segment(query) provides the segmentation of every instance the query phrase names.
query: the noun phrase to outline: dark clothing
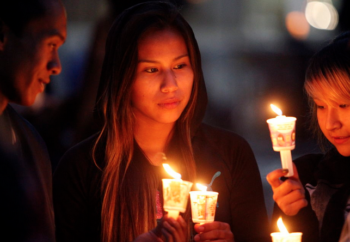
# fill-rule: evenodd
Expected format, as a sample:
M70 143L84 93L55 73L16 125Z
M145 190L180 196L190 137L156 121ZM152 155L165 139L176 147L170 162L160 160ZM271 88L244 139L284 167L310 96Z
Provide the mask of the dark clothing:
M235 134L202 124L200 125L192 139L193 148L197 169L197 183L210 184L213 176L219 170L221 174L212 182L212 190L219 192L218 203L215 220L229 223L236 242L247 241L270 241L267 229L267 216L265 208L260 175L252 150L245 140ZM57 240L66 242L75 241L100 241L101 215L101 172L94 163L91 157L91 152L96 136L91 137L69 150L62 159L54 175L54 201L56 216ZM152 167L137 145L133 159L134 165L128 168L141 175L154 172L159 174L159 179L162 179L162 167ZM169 161L179 159L176 143L172 142L167 157Z
M348 213L347 207L350 191L350 178L349 174L350 168L350 157L344 157L339 154L335 147L324 155L320 154L312 154L306 155L295 160L295 164L298 170L299 178L305 189L305 195L308 202L308 206L300 210L296 216L288 216L283 213L275 203L272 224L275 225L278 218L281 214L286 227L292 232L303 232L303 241L312 242L338 242L345 218Z
M49 158L46 147L39 135L31 125L19 115L8 105L0 117L0 185L1 193L0 206L2 210L0 218L2 222L0 233L4 241L11 241L15 242L20 241L50 242L55 241L55 236L54 217L52 199L52 172Z

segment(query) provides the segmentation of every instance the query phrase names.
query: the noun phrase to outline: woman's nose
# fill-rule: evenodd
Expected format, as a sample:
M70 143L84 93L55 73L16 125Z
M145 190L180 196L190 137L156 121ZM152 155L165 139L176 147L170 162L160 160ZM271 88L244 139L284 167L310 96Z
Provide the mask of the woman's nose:
M161 91L165 93L176 91L178 88L176 77L175 73L171 70L167 71L165 71L164 74L163 81L161 87Z
M339 115L338 111L334 108L330 108L327 113L326 125L326 129L331 130L340 128L342 125Z

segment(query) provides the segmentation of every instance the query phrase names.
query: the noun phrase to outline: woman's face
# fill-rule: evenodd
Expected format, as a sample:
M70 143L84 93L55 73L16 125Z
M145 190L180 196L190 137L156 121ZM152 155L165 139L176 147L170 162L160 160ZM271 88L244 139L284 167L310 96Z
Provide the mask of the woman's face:
M346 156L350 156L350 99L344 98L340 98L336 101L331 100L329 92L330 91L322 90L318 96L314 99L317 109L317 117L319 125L321 130L325 136L336 148L341 155Z
M190 98L192 89L194 76L189 57L187 47L184 40L180 34L172 30L162 30L157 32L152 31L142 35L138 43L138 62L132 86L132 106L136 122L148 125L155 124L174 124L178 119L185 108Z

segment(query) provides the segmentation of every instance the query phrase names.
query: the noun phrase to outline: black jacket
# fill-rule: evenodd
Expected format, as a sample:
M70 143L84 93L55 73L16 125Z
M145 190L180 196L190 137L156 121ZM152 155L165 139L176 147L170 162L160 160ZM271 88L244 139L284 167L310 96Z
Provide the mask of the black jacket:
M275 203L272 221L272 226L275 226L278 217L282 216L284 222L287 228L292 232L303 232L303 241L312 242L338 242L342 228L344 223L344 219L347 213L347 205L350 193L350 157L344 157L339 154L334 147L324 155L320 154L311 154L303 156L295 160L294 162L298 170L299 177L305 189L306 198L308 202L308 206L300 210L296 216L288 216L283 213Z
M270 241L268 231L268 223L259 171L252 151L247 142L238 135L203 124L198 129L192 140L197 169L197 182L204 184L209 184L214 174L219 170L222 174L214 180L212 187L213 191L219 192L218 203L215 220L229 223L236 242L249 241ZM101 181L101 172L94 163L91 157L91 152L96 136L94 136L69 150L62 159L54 174L54 198L57 232L57 240L66 242L75 241L100 241L101 198L100 193ZM140 176L154 172L161 174L164 168L151 166L140 150L136 148L134 155L133 163L129 169L133 172L137 172ZM178 160L175 144L167 155L168 160Z
M26 241L47 242L51 242L55 241L54 224L54 218L52 198L52 172L49 158L45 144L39 135L31 125L13 110L11 106L8 106L0 117L0 190L1 194L0 205L2 211L0 216L1 224L0 234L4 241L22 242Z

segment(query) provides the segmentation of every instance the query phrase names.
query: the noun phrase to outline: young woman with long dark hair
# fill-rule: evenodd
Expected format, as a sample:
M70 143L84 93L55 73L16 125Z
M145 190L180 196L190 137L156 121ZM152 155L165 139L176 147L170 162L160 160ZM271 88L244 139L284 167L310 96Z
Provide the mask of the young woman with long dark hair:
M173 5L162 2L149 2L134 6L123 12L113 25L108 36L96 107L97 112L103 117L103 126L100 132L79 144L66 153L62 159L54 175L54 199L58 241L100 241L104 242L127 241L188 241L191 237L190 207L176 220L167 217L162 208L162 188L161 179L166 176L161 165L165 155L172 168L182 174L182 180L209 184L213 190L219 192L216 222L195 226L195 241L214 240L239 241L260 241L267 236L267 219L259 173L254 156L248 144L237 135L202 124L207 100L199 49L191 28Z

